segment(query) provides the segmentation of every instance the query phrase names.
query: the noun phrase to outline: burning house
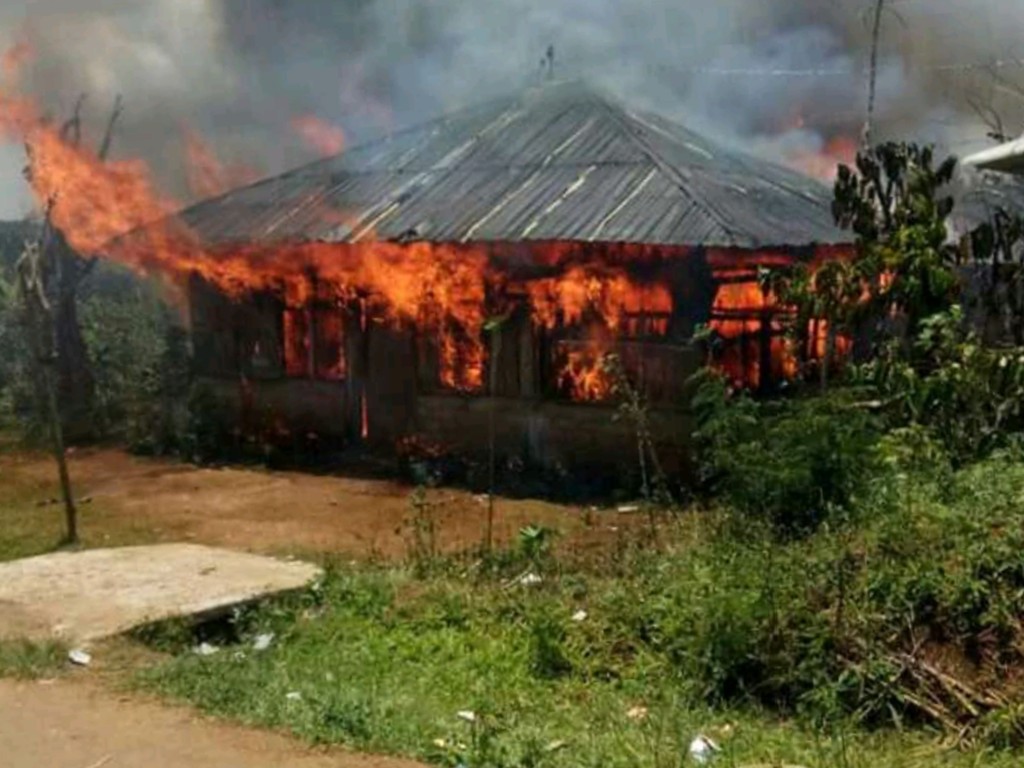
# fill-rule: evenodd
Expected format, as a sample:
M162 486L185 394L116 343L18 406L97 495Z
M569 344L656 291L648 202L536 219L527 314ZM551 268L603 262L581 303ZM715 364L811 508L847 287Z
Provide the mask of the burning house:
M760 268L840 256L848 238L832 224L829 190L794 172L726 149L657 115L638 113L579 83L553 83L437 120L195 205L177 219L204 248L188 287L196 372L236 414L266 417L283 432L331 434L386 447L414 434L468 454L485 450L492 427L501 451L542 465L620 462L630 428L610 418L613 377L601 360L614 352L626 377L645 393L653 410L654 441L668 449L685 444L690 431L682 391L685 380L703 361L692 337L701 326L714 329L716 363L743 385L762 390L789 376L796 354L782 334L779 309L757 287Z

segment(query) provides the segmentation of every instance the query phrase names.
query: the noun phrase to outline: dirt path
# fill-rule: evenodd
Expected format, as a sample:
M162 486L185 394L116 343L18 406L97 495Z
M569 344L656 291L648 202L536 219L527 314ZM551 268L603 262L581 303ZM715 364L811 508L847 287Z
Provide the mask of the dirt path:
M233 726L201 718L189 710L124 699L91 684L65 680L47 683L0 681L0 764L9 768L418 768L415 762L336 751L315 751L280 735Z
M257 552L331 552L358 559L369 556L391 559L407 556L413 536L412 488L397 482L239 468L208 469L165 460L139 458L117 450L75 451L70 462L77 495L90 501L82 507L82 530L88 546L104 545L103 536L117 543L187 541ZM526 524L540 524L560 531L561 546L578 551L606 545L620 528L640 522L629 515L593 515L582 509L534 500L499 499L496 504L495 539L509 541ZM459 551L480 543L485 528L486 499L455 489L438 489L428 492L430 526L435 548L443 552ZM10 478L23 490L37 488L36 497L23 504L31 518L58 521L58 506L37 507L53 491L53 464L46 456L0 455L0 478Z

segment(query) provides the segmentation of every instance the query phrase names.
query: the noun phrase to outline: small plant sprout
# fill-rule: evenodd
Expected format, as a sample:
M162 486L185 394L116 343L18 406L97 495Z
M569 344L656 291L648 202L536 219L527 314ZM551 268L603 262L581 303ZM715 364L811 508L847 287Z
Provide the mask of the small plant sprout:
M552 540L556 533L548 527L531 524L519 530L519 547L522 554L525 558L535 565L539 565L544 558L549 554Z

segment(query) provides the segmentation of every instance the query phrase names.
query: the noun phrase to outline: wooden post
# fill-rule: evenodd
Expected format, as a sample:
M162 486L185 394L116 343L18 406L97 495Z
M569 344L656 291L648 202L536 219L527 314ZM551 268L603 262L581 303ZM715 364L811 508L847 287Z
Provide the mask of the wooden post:
M772 364L772 318L771 311L766 308L761 311L759 346L759 390L762 394L767 393L773 388L774 384Z
M493 545L494 504L494 495L496 476L496 417L497 397L496 386L501 346L502 324L498 323L488 331L491 341L491 350L489 370L490 385L489 390L490 401L489 418L489 461L488 506L486 534L486 552L491 553Z
M310 289L310 299L305 309L307 316L308 342L308 353L307 357L308 371L308 378L312 380L317 377L317 341L318 337L317 318L317 311L319 298L317 276L315 272L311 271L308 276Z
M880 38L882 17L885 6L885 0L876 0L873 23L872 40L869 69L869 89L867 110L862 142L864 149L870 148L872 137L873 124L876 96L878 60Z

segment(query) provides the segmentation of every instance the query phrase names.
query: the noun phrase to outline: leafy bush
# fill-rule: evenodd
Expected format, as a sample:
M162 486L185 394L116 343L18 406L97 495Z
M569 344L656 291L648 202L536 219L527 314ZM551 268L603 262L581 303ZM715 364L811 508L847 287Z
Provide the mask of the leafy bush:
M636 655L653 653L667 661L691 694L712 704L751 702L829 722L849 716L868 724L920 721L960 730L975 728L1001 742L1012 740L1019 717L1007 707L1020 696L1014 672L1024 660L1024 554L1024 528L1020 523L1024 493L1024 465L1017 454L1002 454L955 472L923 432L911 430L885 439L876 449L882 459L873 482L851 506L858 525L825 527L806 537L784 541L751 532L747 515L738 515L746 528L741 536L729 513L722 513L710 533L697 545L668 556L652 556L655 567L639 570L633 594L594 609L595 614L616 611L616 622L604 632L607 644L632 644Z
M835 514L848 510L878 466L876 447L880 434L876 420L864 409L857 406L847 391L835 392L826 397L761 403L742 395L731 395L724 380L711 374L705 378L694 401L699 426L697 437L701 475L705 487L745 517L770 523L780 532L792 535L811 532Z
M894 347L887 348L880 357L860 369L857 374L863 382L874 387L891 425L898 427L915 424L923 426L939 441L955 462L962 464L980 458L1018 439L1024 424L1024 350L991 348L980 344L974 334L966 331L960 308L955 306L950 312L937 314L924 321L912 355L908 356Z
M535 676L545 679L554 679L568 674L573 668L567 654L566 645L567 630L564 623L559 617L558 610L560 606L552 607L543 607L534 614L530 622L530 648L531 670Z
M166 453L179 449L185 435L185 404L189 383L189 357L187 336L153 286L139 281L123 271L101 265L78 300L82 334L87 346L96 387L95 408L91 421L98 427L100 437L120 439L139 452ZM0 422L16 427L26 439L34 440L43 434L35 383L29 367L12 267L0 270Z
M148 286L125 278L123 289L113 296L109 291L91 292L82 302L82 330L90 353L96 381L96 422L105 436L123 439L134 449L146 453L166 453L178 448L182 437L182 406L188 390L189 368L186 333L174 323L170 310Z

